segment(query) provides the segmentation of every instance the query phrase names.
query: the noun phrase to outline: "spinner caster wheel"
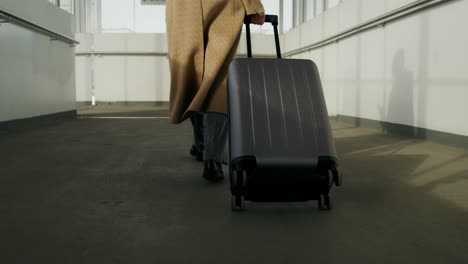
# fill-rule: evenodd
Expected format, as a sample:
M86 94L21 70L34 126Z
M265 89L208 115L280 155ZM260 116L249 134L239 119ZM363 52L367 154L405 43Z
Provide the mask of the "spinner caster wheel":
M231 174L231 184L234 188L235 189L240 191L246 186L247 178L247 173L244 171L232 171Z
M329 211L333 209L333 205L332 200L329 195L320 195L318 201L318 206L319 210L324 211Z
M231 198L231 207L232 211L244 211L245 209L245 198L246 197L242 196L233 195Z

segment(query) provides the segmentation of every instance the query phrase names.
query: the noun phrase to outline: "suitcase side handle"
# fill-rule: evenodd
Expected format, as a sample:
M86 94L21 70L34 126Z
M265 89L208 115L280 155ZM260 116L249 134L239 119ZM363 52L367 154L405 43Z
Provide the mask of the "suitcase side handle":
M265 23L270 23L273 25L275 37L275 41L277 56L278 60L282 58L281 51L279 36L278 28L279 22L278 23L279 20L277 15L266 15ZM244 23L246 26L247 50L248 54L248 58L252 58L251 34L250 29L251 20L251 16L246 16L244 20Z

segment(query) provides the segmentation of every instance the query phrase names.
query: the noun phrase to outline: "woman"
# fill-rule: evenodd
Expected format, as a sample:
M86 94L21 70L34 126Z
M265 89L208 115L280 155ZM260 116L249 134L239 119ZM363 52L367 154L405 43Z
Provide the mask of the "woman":
M192 147L191 154L200 160L204 159L204 169L203 178L216 183L224 179L221 162L223 151L227 138L227 121L226 117L227 107L227 92L226 81L229 64L235 56L239 42L243 22L246 15L252 15L251 22L262 25L265 21L265 12L260 0L167 0L167 25L169 56L171 75L171 86L169 118L171 123L178 124L190 118L194 129L195 143Z

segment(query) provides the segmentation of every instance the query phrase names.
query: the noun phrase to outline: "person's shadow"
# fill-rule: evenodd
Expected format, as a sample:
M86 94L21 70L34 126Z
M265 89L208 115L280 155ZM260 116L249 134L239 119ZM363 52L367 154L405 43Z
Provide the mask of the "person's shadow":
M380 109L383 123L382 124L384 131L393 134L403 135L412 137L415 136L414 122L413 87L413 73L408 70L405 66L405 56L404 51L401 49L394 55L392 67L392 90L388 102L388 106L385 114L385 109ZM397 124L401 125L389 125L388 123Z

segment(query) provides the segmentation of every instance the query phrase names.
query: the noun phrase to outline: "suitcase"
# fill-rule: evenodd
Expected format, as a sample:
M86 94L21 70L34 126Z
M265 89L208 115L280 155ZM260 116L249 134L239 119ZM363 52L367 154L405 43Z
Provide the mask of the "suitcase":
M335 147L323 92L317 67L311 60L281 59L277 16L267 15L266 22L273 23L278 59L252 59L249 19L246 19L248 58L235 59L229 66L228 83L229 154L229 169L233 211L241 211L245 209L245 201L260 202L285 202L317 200L319 209L324 210L332 210L332 203L329 193L332 185L341 186L341 179Z

